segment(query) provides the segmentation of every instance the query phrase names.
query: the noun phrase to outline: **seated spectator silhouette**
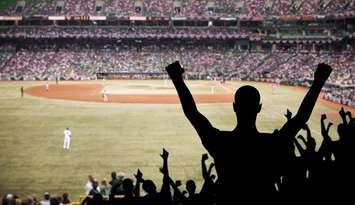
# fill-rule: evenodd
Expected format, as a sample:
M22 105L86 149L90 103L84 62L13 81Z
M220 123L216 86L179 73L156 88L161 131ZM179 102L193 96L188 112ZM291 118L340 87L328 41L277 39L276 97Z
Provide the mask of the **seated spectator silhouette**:
M93 176L92 175L88 175L88 180L86 184L85 185L85 194L88 195L89 195L89 193L92 189L94 180L95 180Z
M61 203L60 197L54 196L53 198L53 195L50 199L50 205L60 205Z
M70 204L71 203L69 199L69 194L67 193L63 193L62 198L62 204Z
M159 202L159 195L156 189L156 187L155 183L151 180L144 180L143 185L143 189L147 194L147 195L143 197L143 203L150 204L158 204Z
M111 187L109 186L106 179L104 177L101 181L100 189L100 193L104 196L109 196Z
M16 201L16 200L18 197L12 194L7 193L7 195L6 193L2 199L2 205L11 205L18 204Z
M81 204L84 205L104 205L109 203L107 201L103 199L103 196L99 193L94 193L96 194L92 195L92 198L88 196L85 198Z
M42 201L40 201L40 204L43 205L50 205L50 193L49 192L45 192L44 195L44 197Z
M134 205L138 204L138 198L135 198L139 196L135 194L135 189L136 189L133 183L133 180L129 178L125 178L127 179L124 179L122 184L123 186L124 194L123 198L119 198L111 199L111 204L129 205ZM137 184L139 184L138 181Z
M98 184L98 181L96 180L94 180L92 184L92 188L89 193L89 195L101 194L100 191Z
M136 184L134 187L133 180L129 178L125 178L122 182L122 188L123 194L115 197L116 196L111 195L110 200L110 204L134 205L139 204L139 190L140 184L142 181L142 176L143 176L140 170L138 169L137 173L135 174L136 180L137 178Z
M214 128L207 118L200 113L197 108L194 100L182 77L184 70L177 61L165 67L176 89L181 102L184 113L197 132L205 148L214 159L219 182L218 195L218 204L233 204L237 202L263 202L270 201L276 198L277 192L275 185L284 170L283 166L293 142L293 138L297 133L306 123L310 117L318 96L325 82L332 71L331 67L325 64L319 64L316 70L313 83L302 102L296 115L285 123L280 130L276 130L273 134L261 133L256 129L256 118L261 109L260 99L260 95L257 89L249 85L243 86L236 91L234 99L233 108L237 118L237 124L234 130L230 131L222 131Z
M110 194L111 196L123 194L123 189L122 185L124 176L123 177L123 172L119 172L119 176L117 176L117 174L114 170L111 174L112 179L111 180L109 183L111 186Z
M194 181L192 180L188 180L186 183L186 188L188 195L188 196L185 200L183 204L186 205L202 204L201 203L201 199L199 194L197 193L196 192L196 185Z

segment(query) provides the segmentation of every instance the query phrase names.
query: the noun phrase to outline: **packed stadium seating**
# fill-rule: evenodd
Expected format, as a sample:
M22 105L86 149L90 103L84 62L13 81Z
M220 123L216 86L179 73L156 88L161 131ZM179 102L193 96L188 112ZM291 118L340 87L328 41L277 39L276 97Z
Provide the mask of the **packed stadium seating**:
M245 38L253 32L242 28L237 30L234 29L222 28L196 29L187 27L177 29L169 28L150 28L138 27L104 28L73 28L53 27L49 27L38 29L34 27L26 28L16 27L18 28L6 28L0 33L0 37L7 38L56 38L112 38L117 39L128 38L135 39L133 38L156 39L187 38L198 39L216 38L225 40L232 39Z
M344 50L340 52L324 51L314 52L310 51L294 52L294 50L280 50L272 52L259 52L241 51L234 47L222 45L198 45L192 41L191 45L167 43L160 45L151 44L146 46L130 44L122 45L96 45L79 43L63 44L59 45L55 44L44 45L30 44L17 48L9 46L1 47L1 58L0 77L4 80L54 80L57 76L64 80L78 80L97 79L96 73L156 73L163 72L164 67L170 62L177 59L181 61L186 68L190 79L204 79L215 77L236 80L250 80L272 82L279 82L283 84L308 86L311 81L311 72L317 63L326 62L333 66L334 71L325 89L327 99L351 106L355 105L355 96L350 94L354 91L355 79L355 64L352 50Z
M106 1L90 0L84 1L70 0L54 1L40 0L38 1L28 1L22 4L16 4L0 13L0 15L29 15L33 14L40 15L104 15L131 16L137 15L152 16L184 16L193 18L198 17L209 17L232 16L239 14L250 16L283 15L306 15L354 13L354 2L350 0L313 0L309 1L303 0L285 0L281 1L277 0L217 0L175 0L158 1L148 0L110 0Z
M141 72L145 73L162 72L162 68L177 56L189 70L188 74L193 78L205 78L212 75L233 79L246 79L262 81L281 81L281 83L307 86L310 68L320 61L329 62L336 70L326 88L324 97L328 99L348 105L354 106L354 100L351 94L354 90L354 66L353 51L351 47L354 36L353 27L346 22L354 16L354 2L349 0L337 0L333 1L321 0L307 1L303 0L289 1L266 0L238 1L224 0L220 1L206 0L202 1L190 0L175 1L129 0L119 1L115 0L103 1L96 0L82 1L65 0L61 1L20 1L7 9L0 10L0 15L24 16L22 20L1 21L0 40L5 43L10 39L15 42L19 39L34 39L47 41L65 39L82 39L82 43L67 47L31 45L19 48L8 44L1 45L0 79L52 79L59 76L63 79L96 79L97 73L120 72ZM41 15L48 16L82 16L93 15L118 18L112 26L109 19L103 23L93 21L61 21L57 22L42 18L36 24L36 18ZM210 44L223 44L223 46L197 46L169 44L142 46L132 45L126 42L124 46L118 43L122 41L142 42L149 41L172 41L190 41L190 44L200 44L200 41L217 41ZM179 26L171 26L176 22L167 20L161 25L153 20L147 21L139 25L129 20L128 16L177 17L184 17L186 21ZM99 41L99 39L108 39L112 42L117 41L117 45L98 48L86 45L91 41ZM268 19L275 16L286 21L274 28ZM231 21L219 22L219 17L238 17ZM340 21L330 23L324 20L325 14L329 20L341 17ZM302 18L309 27L305 27L294 22ZM253 44L268 47L263 49L250 48ZM240 48L241 41L247 41L248 48ZM276 44L277 52L270 53L272 44ZM296 52L296 44L304 44ZM329 43L334 49L327 49ZM204 21L200 26L198 22L202 19ZM223 48L227 44L235 46ZM236 19L248 19L240 22ZM42 27L32 26L33 23ZM120 22L119 17L125 18ZM34 16L32 19L25 16ZM345 48L345 43L350 48ZM156 26L144 26L151 24Z

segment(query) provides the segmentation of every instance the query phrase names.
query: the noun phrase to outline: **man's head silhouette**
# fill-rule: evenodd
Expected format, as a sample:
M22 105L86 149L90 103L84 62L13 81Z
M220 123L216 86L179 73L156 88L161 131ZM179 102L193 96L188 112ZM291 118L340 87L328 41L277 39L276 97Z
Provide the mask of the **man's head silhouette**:
M262 104L260 104L260 95L258 91L255 87L248 85L240 87L237 91L236 90L233 106L235 112L237 116L238 122L239 125L246 126L255 126L255 122L257 114L261 111Z

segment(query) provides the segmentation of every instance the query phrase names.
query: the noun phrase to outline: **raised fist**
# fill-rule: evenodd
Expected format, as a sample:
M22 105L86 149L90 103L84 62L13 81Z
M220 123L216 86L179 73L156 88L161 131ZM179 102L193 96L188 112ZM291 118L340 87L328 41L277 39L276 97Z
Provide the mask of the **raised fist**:
M163 151L161 155L160 155L163 159L167 159L169 155L169 151L168 153L163 147Z
M287 112L284 116L288 119L286 120L290 120L292 117L292 111L291 113L289 109L287 109Z
M203 154L202 157L202 161L204 161L208 159L208 154Z
M327 118L326 114L322 114L321 116L321 120L323 120L327 119Z
M175 61L175 62L169 65L165 68L169 75L169 77L173 79L177 77L181 77L184 72L184 70L181 66L179 62L180 61Z
M134 175L137 180L138 181L142 181L143 177L143 173L139 170L141 169L138 169L136 174L134 174Z
M182 185L181 180L176 180L175 183L176 186L178 187Z

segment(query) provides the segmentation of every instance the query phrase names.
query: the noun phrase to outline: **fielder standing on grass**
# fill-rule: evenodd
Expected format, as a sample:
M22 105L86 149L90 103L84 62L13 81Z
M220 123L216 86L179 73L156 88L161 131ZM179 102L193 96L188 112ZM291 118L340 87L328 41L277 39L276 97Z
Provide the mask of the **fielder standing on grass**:
M24 87L22 85L20 89L21 94L21 98L23 98L24 94Z
M64 141L63 148L68 150L70 149L70 145L71 139L72 134L69 128L66 128L64 131Z
M102 97L104 102L108 102L108 98L106 89L105 88L102 92Z

